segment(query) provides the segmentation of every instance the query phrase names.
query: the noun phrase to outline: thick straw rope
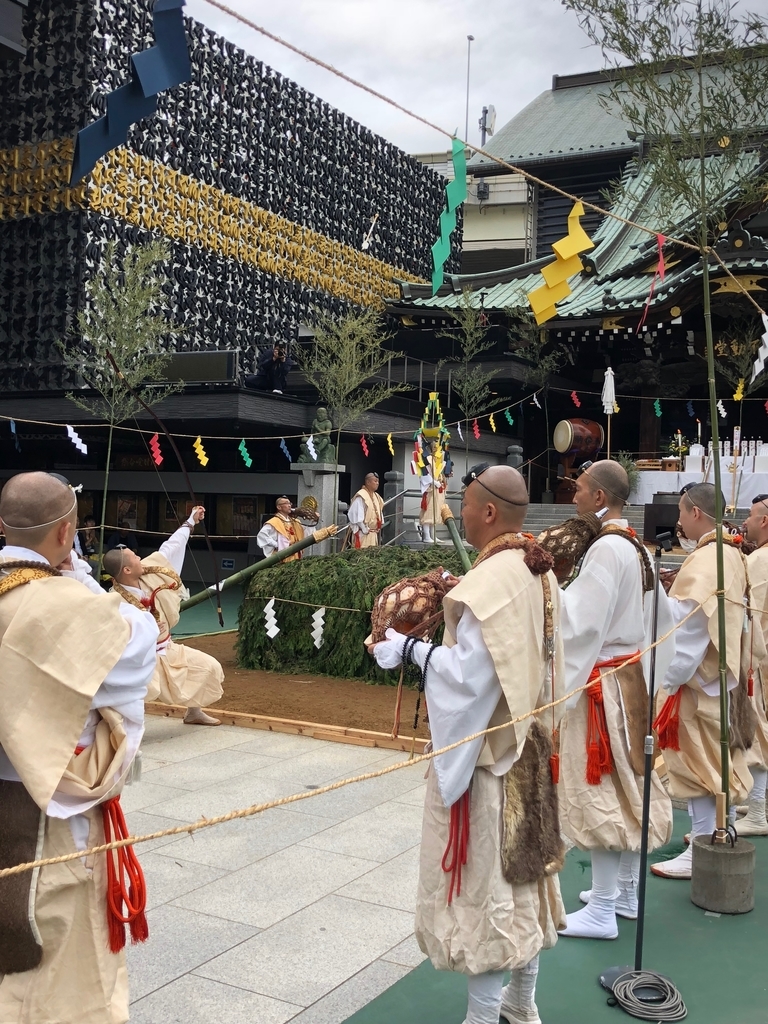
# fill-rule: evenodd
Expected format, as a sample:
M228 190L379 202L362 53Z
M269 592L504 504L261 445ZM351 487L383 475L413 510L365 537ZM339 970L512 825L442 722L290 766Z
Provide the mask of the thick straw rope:
M195 822L139 836L133 836L69 854L24 863L0 870L0 878L29 871L43 867L72 861L116 849L174 835L191 834L198 830L260 813L267 810L320 796L355 783L371 780L434 758L482 737L507 728L554 708L587 689L590 684L585 684L562 697L499 725L482 730L452 744L375 771L337 781L320 788L253 805L211 818L202 818ZM634 654L611 671L616 672L626 665L635 663L645 654L666 640L703 606L699 603L679 623L639 654ZM717 590L709 597L717 595Z

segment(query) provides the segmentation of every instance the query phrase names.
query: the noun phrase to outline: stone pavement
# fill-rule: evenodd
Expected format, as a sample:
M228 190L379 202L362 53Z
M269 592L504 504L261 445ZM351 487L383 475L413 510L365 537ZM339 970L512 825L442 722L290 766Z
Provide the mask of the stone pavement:
M328 794L185 836L158 840L136 847L147 878L150 940L128 950L133 1024L339 1024L424 960L412 934L424 783L424 764ZM142 781L124 791L122 802L132 834L146 833L310 789L403 760L403 754L282 734L229 727L188 727L178 720L147 716Z

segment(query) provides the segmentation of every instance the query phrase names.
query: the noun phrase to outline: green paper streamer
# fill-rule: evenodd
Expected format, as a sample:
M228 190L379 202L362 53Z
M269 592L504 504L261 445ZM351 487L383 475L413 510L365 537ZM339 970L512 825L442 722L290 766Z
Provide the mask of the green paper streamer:
M450 237L456 226L456 210L467 198L465 145L459 138L452 138L452 159L455 179L446 185L446 197L447 207L440 215L440 233L431 250L433 259L432 292L434 297L443 282L443 268L451 253Z
M252 460L247 449L246 444L244 439L242 439L238 448L239 451L246 465L246 467L250 469L252 465Z
M509 409L508 407L504 412L504 414L510 426L514 426L514 421Z
M660 400L656 399L654 403L654 409L656 417L662 417L662 410Z

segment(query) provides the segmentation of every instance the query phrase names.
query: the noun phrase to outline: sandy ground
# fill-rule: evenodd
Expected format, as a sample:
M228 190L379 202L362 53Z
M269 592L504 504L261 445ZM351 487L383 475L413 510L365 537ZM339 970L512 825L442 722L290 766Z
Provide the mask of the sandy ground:
M373 685L358 680L338 678L315 674L286 674L246 669L237 666L235 654L236 633L196 638L184 642L217 658L225 670L224 693L222 699L214 706L226 710L391 733L395 710L396 690L394 686ZM400 736L411 736L417 695L415 690L405 689L402 704ZM423 700L417 736L427 737L428 733L423 724Z

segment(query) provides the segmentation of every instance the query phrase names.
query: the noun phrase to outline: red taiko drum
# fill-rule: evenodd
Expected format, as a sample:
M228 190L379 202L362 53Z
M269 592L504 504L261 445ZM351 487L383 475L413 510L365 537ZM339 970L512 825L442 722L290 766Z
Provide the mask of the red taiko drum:
M556 425L553 436L553 441L556 451L563 455L587 459L594 457L602 448L604 443L604 430L600 423L587 419L573 418L561 421Z

